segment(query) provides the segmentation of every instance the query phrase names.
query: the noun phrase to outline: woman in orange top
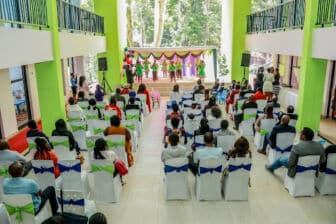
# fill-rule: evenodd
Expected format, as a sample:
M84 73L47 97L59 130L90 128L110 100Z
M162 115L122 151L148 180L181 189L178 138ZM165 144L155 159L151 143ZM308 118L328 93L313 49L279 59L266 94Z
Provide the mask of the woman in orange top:
M146 96L146 103L149 109L149 112L151 112L151 108L150 97L149 91L146 89L146 85L144 84L140 84L138 88L137 94L145 94Z
M56 154L51 148L47 141L45 139L41 138L36 138L35 140L36 146L36 150L37 150L34 155L34 159L37 160L52 160L54 165L54 172L55 178L59 177L60 173L60 171L58 165L58 158Z
M127 155L128 162L128 166L131 167L134 163L133 155L132 154L132 149L131 136L130 132L125 128L126 127L120 126L120 120L118 116L117 115L113 115L110 120L111 126L105 129L104 134L105 136L112 135L125 135L125 151Z

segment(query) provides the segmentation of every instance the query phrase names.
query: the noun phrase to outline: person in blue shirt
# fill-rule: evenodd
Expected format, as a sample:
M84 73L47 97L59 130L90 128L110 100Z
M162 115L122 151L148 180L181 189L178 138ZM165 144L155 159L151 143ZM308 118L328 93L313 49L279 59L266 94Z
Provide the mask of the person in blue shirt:
M70 81L72 92L74 100L75 99L76 99L78 85L77 87L77 76L73 73L71 73L70 76L71 76Z
M32 197L32 201L34 205L35 213L36 215L40 211L48 200L50 204L52 210L52 214L55 215L57 214L58 206L56 199L56 195L54 187L50 186L43 191L41 190L39 185L34 180L21 177L23 176L24 167L21 162L16 161L9 166L8 171L11 177L4 179L3 184L3 190L4 194L12 195L19 194L30 194Z

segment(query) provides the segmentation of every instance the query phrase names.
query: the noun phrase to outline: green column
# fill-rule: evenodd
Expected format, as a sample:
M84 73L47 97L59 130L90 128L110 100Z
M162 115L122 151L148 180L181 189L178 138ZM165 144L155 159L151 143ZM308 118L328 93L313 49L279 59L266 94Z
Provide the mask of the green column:
M312 58L313 32L316 22L318 7L318 0L307 0L306 3L306 9L304 29L303 53L302 53L301 64L299 86L299 90L298 111L299 119L297 123L297 129L300 130L304 127L309 127L316 131L320 128L319 127L323 102L324 86L327 64L327 60L319 59Z
M108 70L105 72L106 78L108 82L111 86L113 88L122 82L121 78L123 54L123 49L121 49L119 38L118 5L118 1L114 0L95 0L94 5L94 9L95 13L104 17L104 26L106 41L106 52L96 55L99 57L107 57L107 66ZM102 76L102 72L99 72L99 81L101 84Z
M233 22L232 29L232 67L231 76L232 80L236 80L241 81L243 77L244 72L244 68L241 67L241 63L242 53L246 52L245 49L245 39L247 28L247 17L251 12L251 0L231 0L232 10L232 24ZM248 79L248 68L245 69L246 78Z
M56 120L61 118L65 119L66 116L65 111L65 107L63 89L62 69L61 67L60 48L58 26L57 6L56 1L47 1L47 6L48 22L52 38L53 52L53 56L54 60L35 64L37 83L38 90L40 111L43 128L43 131L49 136L54 128L54 124Z

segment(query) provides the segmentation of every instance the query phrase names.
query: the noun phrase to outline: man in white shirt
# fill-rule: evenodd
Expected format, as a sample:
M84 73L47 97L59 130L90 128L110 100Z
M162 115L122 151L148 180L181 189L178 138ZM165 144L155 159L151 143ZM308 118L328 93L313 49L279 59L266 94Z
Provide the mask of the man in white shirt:
M174 133L173 133L169 135L168 140L169 146L162 151L161 158L161 159L164 164L166 160L174 158L186 158L188 153L187 149L179 144L179 138L178 134Z

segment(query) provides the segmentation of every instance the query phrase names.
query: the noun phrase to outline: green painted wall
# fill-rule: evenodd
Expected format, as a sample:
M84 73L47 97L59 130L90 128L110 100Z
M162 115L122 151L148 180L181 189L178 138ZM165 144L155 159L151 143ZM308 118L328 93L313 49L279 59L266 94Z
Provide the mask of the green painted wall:
M95 0L94 5L94 9L95 13L100 14L98 15L104 16L104 25L106 40L106 52L104 53L98 54L98 58L101 57L107 57L107 63L108 69L105 73L107 80L111 86L113 88L122 82L122 76L121 72L122 72L123 49L120 47L118 23L118 0ZM101 84L102 76L102 72L99 72L99 81Z
M237 80L241 81L243 77L244 72L244 68L241 67L241 63L242 53L246 52L245 49L245 40L247 25L247 21L246 16L251 13L251 0L232 0L232 13L233 17L232 24L233 22L232 31L232 69L231 73L232 77L232 80ZM246 68L246 77L248 80L248 68Z
M318 0L310 0L306 2L306 13L305 18L304 33L303 50L301 59L300 80L298 108L299 119L297 123L297 129L300 130L304 127L309 127L316 131L320 128L319 127L323 102L324 88L325 78L326 76L327 60L319 59L312 58L313 35L313 31L315 27L317 15L318 5Z
M63 89L63 83L61 62L60 53L60 44L59 40L57 8L56 1L47 1L47 7L48 21L52 37L53 53L54 60L46 62L40 63L35 64L37 82L39 101L41 117L43 127L43 131L49 136L54 128L54 124L56 120L61 118L65 119L66 116Z

